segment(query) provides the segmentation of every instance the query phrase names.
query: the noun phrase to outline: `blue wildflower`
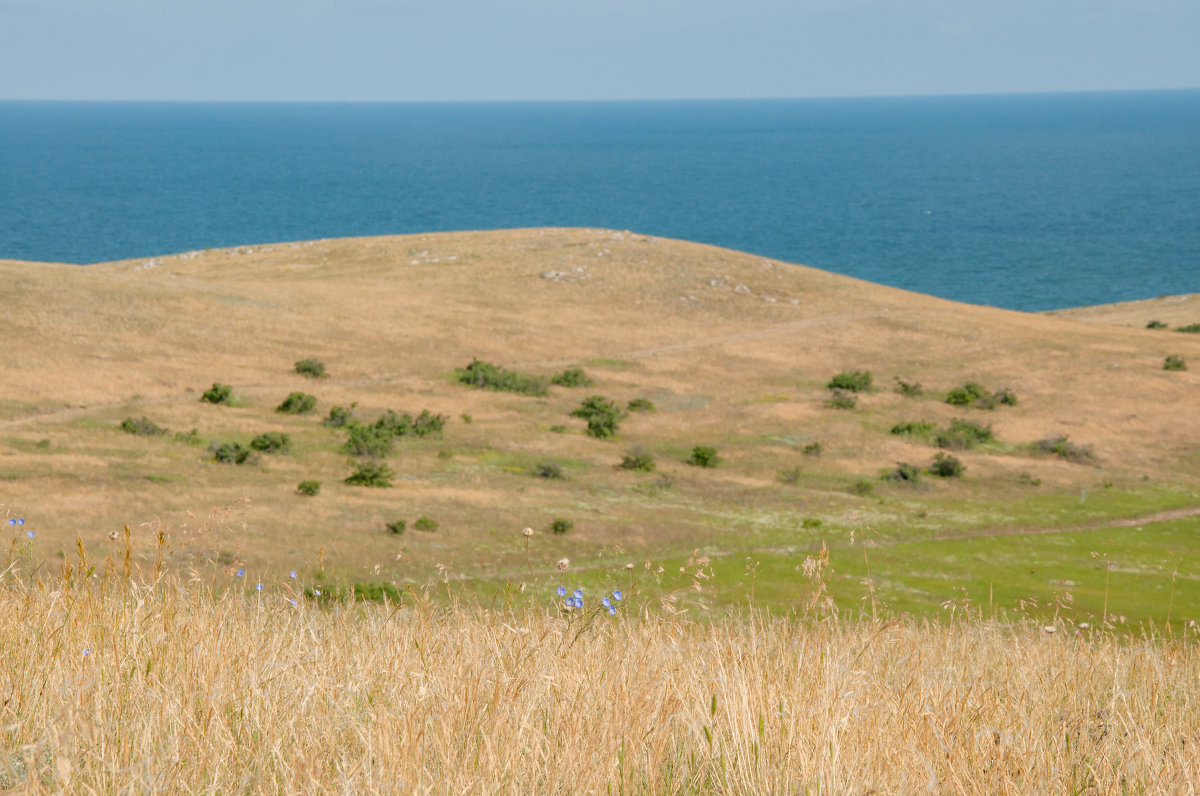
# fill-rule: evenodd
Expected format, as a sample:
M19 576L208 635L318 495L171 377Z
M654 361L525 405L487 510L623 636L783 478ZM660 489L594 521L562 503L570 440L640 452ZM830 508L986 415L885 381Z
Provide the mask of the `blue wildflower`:
M236 573L236 577L240 578L244 576L245 574L245 570L244 568L240 568Z
M611 608L612 606L610 600L606 597L602 599L602 605L606 608Z
M31 539L34 538L35 534L34 531L30 530L31 531L27 531L27 537Z
M612 594L613 599L620 602L623 598L622 592L619 590L614 590Z
M16 523L18 526L22 526L26 523L25 522L24 518L17 518Z
M556 589L558 596L563 596L566 594L566 590L564 586L560 585Z
M90 648L87 648L83 649L82 654L85 658L86 657L90 655Z
M577 588L574 592L574 597L582 600L583 594L582 590Z
M318 597L322 594L320 590L314 588L313 591L314 595Z
M583 608L583 601L581 597L574 597L574 606L577 608Z
M289 599L290 604L294 607L296 607L298 602L294 599Z
M564 601L564 606L569 609L574 607L574 602L573 598L566 598Z
M16 525L16 521L13 517L8 520L8 524L11 526L15 526Z
M264 586L260 583L256 584L256 591L262 591L263 587Z
M617 611L615 606L609 606L608 611L609 615L616 615Z
M298 574L294 571L290 571L289 575L291 579L296 579Z

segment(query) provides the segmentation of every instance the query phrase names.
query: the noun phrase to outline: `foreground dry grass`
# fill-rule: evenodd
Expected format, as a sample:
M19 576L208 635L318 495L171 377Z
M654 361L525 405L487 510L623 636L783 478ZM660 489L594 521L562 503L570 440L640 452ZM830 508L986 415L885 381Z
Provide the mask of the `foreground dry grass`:
M1149 640L972 621L943 626L902 623L771 620L751 615L708 623L661 617L624 601L625 615L570 620L553 612L442 610L408 597L403 608L351 605L322 609L279 592L214 594L204 582L139 586L115 576L74 585L0 588L3 761L0 785L36 792L110 793L139 792L549 793L616 792L856 793L885 792L1058 793L1195 792L1200 781L1200 664L1195 639Z

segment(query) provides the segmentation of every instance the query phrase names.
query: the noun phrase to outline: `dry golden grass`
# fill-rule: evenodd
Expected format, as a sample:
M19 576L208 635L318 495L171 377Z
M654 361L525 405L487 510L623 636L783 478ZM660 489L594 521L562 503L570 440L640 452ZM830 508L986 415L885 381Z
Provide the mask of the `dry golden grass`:
M1200 784L1200 664L1196 638L1134 639L1069 626L1001 625L977 618L937 626L909 621L841 623L831 618L770 619L753 612L699 624L628 597L619 616L567 617L546 606L525 610L435 607L414 593L399 606L291 604L288 592L225 590L208 575L126 578L120 556L95 570L103 577L70 576L32 587L20 557L9 567L0 594L3 701L0 786L32 793L709 793L1194 793Z

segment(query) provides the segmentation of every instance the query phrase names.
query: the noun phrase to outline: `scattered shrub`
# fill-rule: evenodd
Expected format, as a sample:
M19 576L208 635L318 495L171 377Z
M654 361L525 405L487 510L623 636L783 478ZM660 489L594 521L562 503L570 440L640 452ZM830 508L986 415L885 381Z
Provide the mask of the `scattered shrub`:
M1017 479L1019 483L1034 486L1040 486L1043 481L1039 478L1034 478L1027 472L1022 472Z
M1164 329L1169 328L1167 324L1159 320L1152 320L1147 323L1145 328L1150 329Z
M275 410L280 413L301 414L310 412L315 408L317 401L315 396L301 392L294 392L289 394L285 400Z
M251 449L245 448L238 443L222 443L221 444L213 443L210 447L214 460L221 463L239 464L243 464L250 460L252 453Z
M652 454L638 448L633 448L623 458L619 466L622 469L645 473L653 472L656 466Z
M187 432L177 432L174 436L175 441L194 446L198 446L204 442L198 433L198 429L194 428Z
M427 532L435 532L439 527L439 523L435 520L424 515L421 515L414 523L413 527L416 530Z
M138 418L127 417L123 420L120 425L121 430L127 433L143 436L156 436L168 433L166 429L162 428L146 417L144 416Z
M585 419L587 423L587 434L596 438L605 439L615 435L621 416L621 412L615 403L602 396L591 396L584 400L580 407L572 412L572 416Z
M391 454L393 443L393 436L390 432L375 425L368 426L352 420L347 427L347 439L340 449L345 453L354 456L366 458L383 458Z
M564 475L562 467L554 461L546 461L538 464L535 468L534 473L536 477L547 479L563 479Z
M918 382L909 382L897 377L896 382L895 392L905 397L909 397L914 398L922 396L924 392L923 386Z
M811 517L807 517L802 520L802 528L809 529L822 527L823 523L819 518Z
M553 533L558 534L565 534L570 532L575 527L571 520L563 518L557 518L552 521L550 528Z
M1014 391L1010 388L1004 387L994 393L993 398L996 405L1018 406L1018 399Z
M473 420L472 416L467 413L461 413L460 418L463 423L468 425L472 424Z
M965 469L964 466L958 458L954 456L939 452L934 458L933 462L930 468L930 472L937 477L947 478L960 477Z
M539 396L548 394L548 389L545 383L538 379L522 374L504 369L492 364L474 359L471 364L464 368L455 370L455 376L459 382L476 388L500 391L506 391Z
M328 416L322 421L322 425L332 428L337 428L345 426L352 421L352 413L357 404L357 402L351 404L349 408L338 406L331 407Z
M570 430L567 426L559 424L555 424L557 425L552 425L547 429L551 432L560 434L569 433Z
M873 494L874 490L874 484L867 480L863 479L859 479L848 487L848 491L852 494L863 497Z
M1070 462L1081 464L1088 464L1094 462L1095 456L1090 446L1076 444L1070 441L1067 435L1060 435L1042 439L1032 444L1033 449L1042 453L1051 454Z
M867 371L842 372L833 377L826 386L832 390L844 390L856 393L869 390L872 383L872 374Z
M1187 366L1183 357L1179 355L1170 355L1165 358L1163 365L1163 370L1172 371L1183 371L1187 370Z
M301 481L297 488L297 492L303 495L310 496L316 496L320 490L320 483L313 480Z
M802 474L801 468L798 465L791 468L779 470L777 476L779 481L785 484L794 485L798 483Z
M935 427L932 423L908 421L904 421L893 426L890 433L894 435L904 435L918 437L923 437L929 434Z
M290 438L287 434L276 432L269 432L260 435L252 439L250 445L252 449L262 452L267 453L286 452L290 445Z
M232 386L214 382L212 386L202 394L201 401L216 404L227 404L231 403L232 395Z
M900 483L905 483L914 484L920 482L920 468L904 462L898 462L896 468L887 472L883 475L883 479Z
M994 408L995 398L980 384L973 382L967 382L963 386L953 389L947 394L946 403L959 407L975 406L988 409Z
M410 422L408 433L417 436L424 436L442 434L447 419L445 415L432 413L424 408L419 415Z
M656 408L650 399L643 397L638 397L629 401L627 407L630 412L655 412Z
M991 425L983 426L976 423L959 419L953 419L948 429L940 430L935 437L935 444L941 448L956 450L971 449L979 445L991 442L995 440Z
M690 457L687 463L694 466L705 468L713 468L717 466L720 460L717 454L715 447L707 446L696 446L692 448Z
M395 477L395 473L384 462L369 462L359 465L355 471L343 481L349 485L375 487L392 487L391 479Z
M830 408L841 409L855 409L857 402L857 395L854 391L838 388L832 390L830 400L826 403Z
M293 365L296 373L312 378L327 378L325 366L321 361L309 358L298 361Z
M593 384L593 380L586 375L582 368L577 367L573 367L565 370L551 379L551 384L556 386L569 387L578 387L589 386Z
M812 456L820 456L823 449L822 443L819 441L815 441L805 445L802 451L803 455Z
M399 519L385 524L385 528L388 533L395 535L400 535L404 534L407 526L407 521L403 519Z
M352 587L353 596L356 601L371 602L388 602L397 604L401 602L401 595L398 589L391 583L370 581L363 583L355 583Z
M1195 323L1175 328L1176 331L1186 333L1200 333L1200 323Z

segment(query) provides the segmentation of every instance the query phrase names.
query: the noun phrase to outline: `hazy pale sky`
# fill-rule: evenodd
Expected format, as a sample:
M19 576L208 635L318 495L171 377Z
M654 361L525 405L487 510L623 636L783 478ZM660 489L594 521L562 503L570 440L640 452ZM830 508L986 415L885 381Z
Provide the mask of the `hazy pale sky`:
M255 100L505 100L790 97L1140 89L1200 87L1200 0L665 0L113 0L0 0L0 99Z

